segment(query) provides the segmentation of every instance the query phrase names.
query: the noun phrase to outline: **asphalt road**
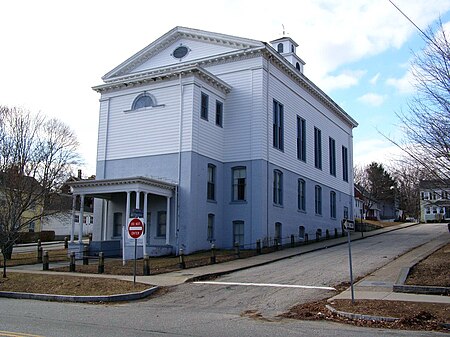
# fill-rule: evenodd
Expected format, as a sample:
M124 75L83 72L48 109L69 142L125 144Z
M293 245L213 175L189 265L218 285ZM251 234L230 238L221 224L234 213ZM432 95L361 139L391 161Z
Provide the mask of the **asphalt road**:
M280 319L275 316L294 304L327 297L335 293L327 290L312 288L293 288L238 285L198 284L184 284L173 288L163 296L136 302L108 305L92 305L45 302L22 300L0 299L0 331L5 331L45 336L374 336L446 336L446 334L359 328L327 322L310 322ZM330 287L349 279L348 255L348 245L343 245L234 273L215 279L216 282L258 283L320 287ZM449 235L446 225L420 225L354 242L352 248L354 277L362 276L384 265L398 256L441 235ZM257 319L246 317L243 313L248 310L260 312L264 318Z

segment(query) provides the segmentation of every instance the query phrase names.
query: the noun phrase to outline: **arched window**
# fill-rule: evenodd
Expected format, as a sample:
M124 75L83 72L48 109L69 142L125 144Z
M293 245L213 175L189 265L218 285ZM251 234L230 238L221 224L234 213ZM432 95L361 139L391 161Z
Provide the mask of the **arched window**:
M301 69L300 70L300 66L299 62L296 62L296 69L300 71Z
M134 101L132 105L132 110L135 110L148 107L151 107L155 105L155 103L151 96L149 94L145 93L140 95L139 95Z
M279 43L277 46L277 50L279 53L283 53L284 49L283 43Z

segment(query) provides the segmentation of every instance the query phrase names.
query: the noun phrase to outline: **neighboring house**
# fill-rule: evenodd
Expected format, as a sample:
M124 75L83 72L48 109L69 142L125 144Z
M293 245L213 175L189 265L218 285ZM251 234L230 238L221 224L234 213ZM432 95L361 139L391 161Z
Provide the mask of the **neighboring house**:
M353 210L354 218L360 221L364 219L365 219L364 197L362 193L359 188L355 185L354 188L354 212Z
M236 243L245 248L254 248L257 240L271 243L273 238L284 240L292 234L299 238L307 232L311 238L318 231L341 229L341 218L353 218L353 155L352 130L358 123L303 74L304 61L296 54L298 45L288 36L267 43L244 38L180 27L176 27L103 76L104 83L93 88L101 95L98 139L96 180L70 183L73 193L81 197L96 196L92 249L124 252L125 258L133 258L135 242L126 235L126 226L133 213L142 216L147 226L145 235L138 242L138 254L160 255L178 253L181 248L187 253L209 248L212 242L219 248L230 248Z
M431 222L450 221L450 180L424 180L419 182L420 198L420 222Z
M399 218L399 212L395 198L391 200L377 200L371 197L370 193L365 190L361 186L355 185L354 190L354 198L355 202L354 211L355 218L373 220L394 220Z

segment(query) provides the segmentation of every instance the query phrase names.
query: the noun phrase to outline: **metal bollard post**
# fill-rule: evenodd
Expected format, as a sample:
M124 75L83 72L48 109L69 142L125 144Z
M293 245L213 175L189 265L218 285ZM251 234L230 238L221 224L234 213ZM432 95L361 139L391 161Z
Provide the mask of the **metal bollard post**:
M295 247L295 236L293 235L291 235L291 247Z
M43 257L43 268L44 272L45 270L49 270L49 258L48 251L45 251ZM42 251L42 248L41 249Z
M179 266L181 269L185 269L186 267L184 259L184 251L181 247L179 251Z
M71 252L70 255L70 260L69 271L71 272L75 272L75 252Z
M237 258L240 258L240 247L238 242L235 242L234 246L235 250L235 254Z
M214 244L211 244L211 253L210 262L211 264L215 264L216 263L216 259L215 246Z
M84 245L83 248L83 265L88 265L89 263L89 256L88 258L89 251L89 247L86 245Z
M104 273L104 254L103 252L99 252L98 269L98 273L100 274Z
M68 238L67 235L64 239L64 249L68 249Z
M150 275L150 262L149 257L148 255L144 255L143 264L143 275L146 276Z
M43 261L42 255L43 253L43 248L40 246L38 246L37 255L37 259L38 263L42 263Z
M261 241L259 238L256 242L256 252L258 255L262 253L261 246Z

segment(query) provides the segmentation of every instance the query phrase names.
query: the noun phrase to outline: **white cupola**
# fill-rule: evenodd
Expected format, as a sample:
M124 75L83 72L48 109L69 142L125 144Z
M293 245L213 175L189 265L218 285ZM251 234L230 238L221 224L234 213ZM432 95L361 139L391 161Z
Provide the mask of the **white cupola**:
M296 48L299 45L293 40L289 37L285 36L284 37L274 40L270 42L273 48L288 61L300 72L303 73L303 67L305 63L296 53Z

